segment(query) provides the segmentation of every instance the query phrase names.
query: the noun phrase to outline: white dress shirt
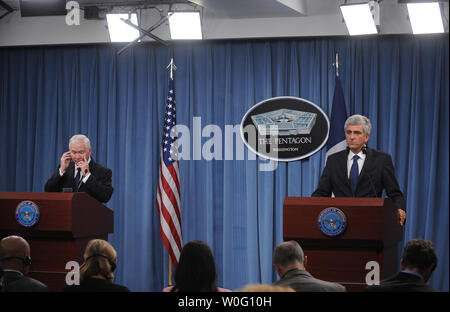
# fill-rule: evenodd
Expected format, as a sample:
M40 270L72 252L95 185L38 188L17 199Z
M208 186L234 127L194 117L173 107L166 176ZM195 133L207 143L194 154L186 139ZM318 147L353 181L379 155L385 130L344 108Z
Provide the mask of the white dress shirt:
M353 162L353 157L356 155L360 158L357 160L358 164L358 175L360 174L365 161L366 155L361 150L358 154L354 154L351 150L348 154L347 165L347 170L348 178L350 178L350 173Z

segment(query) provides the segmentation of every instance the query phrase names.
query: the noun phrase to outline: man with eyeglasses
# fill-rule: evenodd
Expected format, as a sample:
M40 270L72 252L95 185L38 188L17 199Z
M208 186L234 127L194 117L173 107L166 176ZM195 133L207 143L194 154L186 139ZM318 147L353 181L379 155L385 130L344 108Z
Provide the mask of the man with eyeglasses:
M95 162L91 156L92 150L89 139L84 135L79 134L73 136L69 142L69 150L62 155L59 166L55 174L49 179L45 185L45 192L60 192L64 191L85 192L92 196L100 202L105 203L109 201L113 193L112 180L112 171L109 169Z

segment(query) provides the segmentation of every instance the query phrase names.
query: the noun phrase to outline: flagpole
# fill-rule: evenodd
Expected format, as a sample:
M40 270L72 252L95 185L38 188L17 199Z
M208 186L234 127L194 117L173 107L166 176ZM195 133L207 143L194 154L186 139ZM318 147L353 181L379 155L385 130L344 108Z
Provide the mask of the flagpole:
M345 139L344 126L347 116L345 105L345 101L341 83L339 75L339 57L337 52L335 55L335 61L332 65L336 68L335 79L335 90L334 90L332 106L330 122L330 130L329 137L327 143L327 150L325 160L325 164L329 155L344 150L347 146Z
M170 73L170 79L173 80L174 70L176 70L177 69L174 63L174 61L172 57L170 61L170 62L166 68L169 69ZM168 285L171 286L172 286L172 260L170 254L169 255L169 281Z
M335 66L336 70L336 76L339 77L339 60L338 53L336 53L335 59L335 63L333 65Z
M169 256L169 281L168 286L172 286L172 262L170 254Z

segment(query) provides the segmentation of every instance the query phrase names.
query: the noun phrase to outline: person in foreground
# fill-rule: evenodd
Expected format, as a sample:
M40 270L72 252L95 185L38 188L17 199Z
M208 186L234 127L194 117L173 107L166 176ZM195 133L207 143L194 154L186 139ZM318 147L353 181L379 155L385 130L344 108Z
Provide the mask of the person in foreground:
M314 278L310 273L306 271L307 258L299 244L295 241L286 241L276 246L273 256L273 264L280 278L274 285L281 286L290 286L297 292L344 292L346 291L345 287L339 284L325 281Z
M434 245L429 241L422 239L413 239L407 243L404 249L402 258L400 263L401 267L401 271L397 274L380 282L380 285L372 285L365 288L365 292L437 292L437 290L426 284L437 265L437 257Z
M317 188L312 195L314 197L330 197L333 193L335 197L381 197L384 188L387 195L394 203L398 209L399 224L403 226L406 219L406 203L396 178L393 163L390 155L367 147L367 143L370 137L370 133L372 128L370 121L367 117L360 115L352 115L346 121L344 127L345 135L348 148L345 150L331 154L328 158Z
M162 292L230 292L231 290L219 287L216 286L216 270L214 258L210 248L206 243L198 240L192 240L183 247L175 273L175 285L164 288Z
M28 275L31 263L30 250L30 246L26 240L19 236L9 236L4 238L0 242L0 261L3 267L3 291L8 292L48 292L49 290L46 285L32 278L27 276Z
M283 286L264 284L247 284L239 291L242 292L295 292L295 291L292 287L288 286Z
M117 254L115 250L107 241L99 239L92 239L87 245L84 254L84 262L80 269L80 284L67 286L63 290L63 292L130 292L127 287L113 283L114 276L114 272L116 268Z
M89 139L84 135L79 134L73 136L69 142L69 150L63 154L60 160L60 164L57 170L50 179L45 183L45 192L61 192L65 189L75 192L85 192L96 199L100 202L105 203L109 201L113 192L113 188L111 182L112 174L111 170L95 162L91 156L92 150Z

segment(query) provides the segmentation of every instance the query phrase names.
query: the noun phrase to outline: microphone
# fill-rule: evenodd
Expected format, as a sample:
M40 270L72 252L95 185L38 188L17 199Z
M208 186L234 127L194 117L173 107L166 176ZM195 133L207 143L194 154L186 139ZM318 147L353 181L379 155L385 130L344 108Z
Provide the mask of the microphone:
M364 145L361 150L362 150L363 154L367 154L367 145Z
M362 154L367 154L367 145L364 145L361 149L361 151L364 153ZM346 149L347 150L345 151L350 152L350 148L347 144Z
M84 177L81 177L79 183L76 188L77 193L80 187L83 182L82 179Z
M79 184L77 185L76 189L77 193L80 187L83 182L84 175L85 176L88 172L87 168L86 170L85 168L83 176L81 177L80 178Z

